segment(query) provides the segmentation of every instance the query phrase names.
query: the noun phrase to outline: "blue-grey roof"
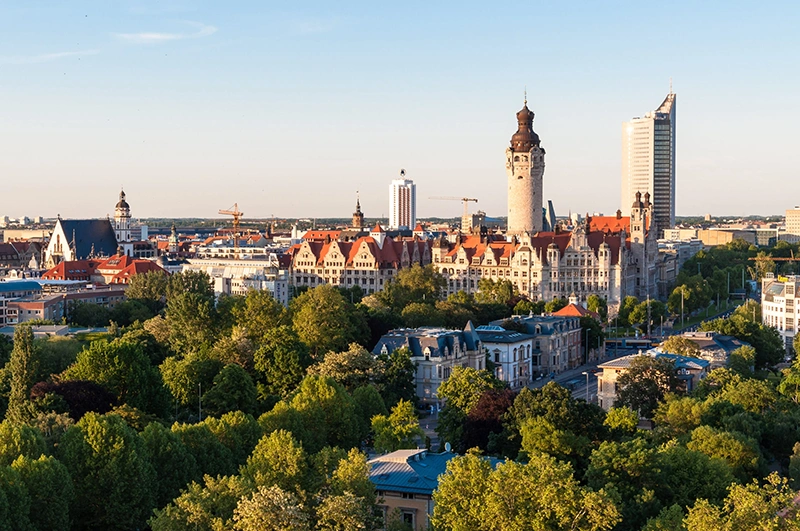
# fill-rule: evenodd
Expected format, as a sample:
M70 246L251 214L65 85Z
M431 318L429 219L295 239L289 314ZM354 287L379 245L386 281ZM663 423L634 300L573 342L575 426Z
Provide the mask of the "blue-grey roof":
M521 324L525 327L526 332L535 336L550 335L557 333L562 333L570 330L570 323L574 329L580 326L578 317L568 316L533 315L527 316L513 316L509 319ZM490 322L491 325L501 327L505 319Z
M422 327L414 329L400 329L392 330L383 336L381 338L371 352L376 355L381 354L384 350L389 353L404 347L409 349L414 357L423 357L428 349L431 357L439 357L453 354L456 343L462 352L466 350L477 350L480 339L469 323L464 331L430 327Z
M371 466L370 479L378 490L431 495L438 486L438 477L445 472L448 461L458 455L450 452L430 453L424 449L415 449L413 450L400 450L372 459L367 463ZM495 458L489 458L493 468L500 461Z
M86 259L94 252L94 256L113 256L117 251L117 241L113 227L109 219L70 220L60 219L56 223L60 223L69 245L73 243L73 234L76 259Z
M529 334L525 334L515 331L509 331L499 326L491 325L486 326L480 326L475 330L483 343L516 343L530 339L531 339L535 336Z
M676 369L699 370L707 368L710 364L709 360L661 352L655 349L651 349L646 352L642 352L618 358L599 364L598 368L608 368L627 369L634 358L643 355L654 357L657 359L671 359L675 364Z
M41 291L41 284L32 280L15 280L13 281L8 281L0 282L0 293L8 293Z

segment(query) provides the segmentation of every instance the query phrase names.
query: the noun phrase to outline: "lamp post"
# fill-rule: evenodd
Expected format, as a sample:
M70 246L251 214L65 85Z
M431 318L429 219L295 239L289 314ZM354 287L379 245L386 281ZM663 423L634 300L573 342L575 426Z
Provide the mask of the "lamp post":
M589 400L589 372L584 370L581 374L586 376L586 401L588 404Z

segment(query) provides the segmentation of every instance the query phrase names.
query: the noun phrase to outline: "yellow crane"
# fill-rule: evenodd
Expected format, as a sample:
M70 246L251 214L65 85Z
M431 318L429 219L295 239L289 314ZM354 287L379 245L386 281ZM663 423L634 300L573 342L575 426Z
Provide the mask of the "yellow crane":
M243 212L239 211L237 202L233 206L228 209L222 210L224 209L219 210L219 214L229 215L233 216L234 247L235 257L237 260L239 257L239 230L238 232L241 217L245 214Z
M474 198L461 197L443 196L435 196L433 197L429 197L429 199L436 200L446 200L463 201L463 216L465 219L468 215L468 202L478 202L478 199Z

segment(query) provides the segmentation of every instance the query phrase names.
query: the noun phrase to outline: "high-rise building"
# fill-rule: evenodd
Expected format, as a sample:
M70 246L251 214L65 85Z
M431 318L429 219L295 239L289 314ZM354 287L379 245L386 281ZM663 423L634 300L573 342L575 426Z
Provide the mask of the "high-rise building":
M416 224L416 187L412 180L405 179L405 170L401 169L400 174L400 179L393 180L390 186L389 225L389 229L413 229Z
M622 168L621 207L625 215L629 214L628 208L634 200L636 194L649 192L653 206L653 228L660 238L664 230L673 227L675 223L675 146L676 124L676 94L671 91L656 110L622 124Z
M517 113L518 129L511 138L510 146L506 150L506 168L508 179L508 235L534 234L543 230L543 176L545 163L544 159L545 151L540 146L539 136L532 129L534 113L528 109L526 99L523 108Z
M796 206L792 209L787 209L785 215L785 223L786 233L794 235L800 236L800 206Z

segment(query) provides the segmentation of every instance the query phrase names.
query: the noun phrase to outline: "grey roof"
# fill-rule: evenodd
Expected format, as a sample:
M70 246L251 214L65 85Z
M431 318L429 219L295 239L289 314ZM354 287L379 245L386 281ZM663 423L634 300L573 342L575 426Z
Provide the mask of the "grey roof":
M666 358L674 361L676 368L680 369L699 370L706 368L710 365L709 361L703 359L672 354L664 353L654 349L610 360L597 366L602 369L609 368L625 369L629 367L634 358L644 355L654 357L658 359Z
M574 329L579 327L579 318L571 316L531 315L527 316L512 316L510 319L525 326L526 332L535 336L547 335L551 335L555 333L562 333L570 330L569 325L569 321L574 321ZM506 318L489 323L492 325L501 327ZM537 332L537 325L540 330Z
M474 330L469 331L469 324L466 331L429 327L422 327L414 329L400 329L392 330L380 338L373 350L373 354L379 354L385 349L390 353L400 348L407 347L411 352L413 357L423 357L426 349L430 349L430 356L435 357L445 356L445 348L450 356L454 353L454 347L457 341L460 350L476 350L479 339L478 335Z
M414 449L412 450L400 450L372 459L367 463L371 466L370 479L378 490L424 494L431 495L438 486L438 477L445 472L448 461L458 455L450 452L430 453L424 449ZM500 461L495 458L489 458L493 468Z
M490 325L488 326L479 326L476 331L481 340L485 343L516 343L530 339L536 336L529 334L525 334L515 331L508 331L499 326Z
M69 244L71 245L74 237L74 243L76 259L87 259L91 254L93 248L95 256L113 256L117 251L117 241L113 227L109 219L69 220L59 219L56 223L60 223Z

